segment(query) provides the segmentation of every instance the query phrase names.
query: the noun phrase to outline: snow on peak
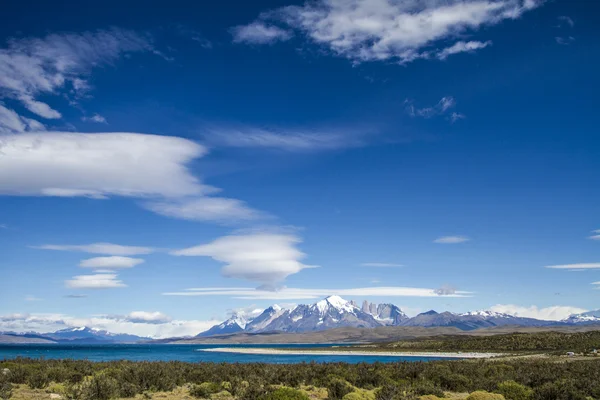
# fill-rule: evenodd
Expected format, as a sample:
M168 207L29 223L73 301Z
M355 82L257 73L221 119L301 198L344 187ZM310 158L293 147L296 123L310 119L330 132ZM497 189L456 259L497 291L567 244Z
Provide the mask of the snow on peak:
M314 304L321 314L325 313L329 308L333 308L340 312L350 312L350 313L354 312L356 307L349 302L338 296L334 295L326 298Z
M506 314L501 313L488 310L479 310L477 311L471 311L464 313L458 315L463 316L478 316L486 318L493 317L508 317L508 315Z
M282 307L277 304L275 304L271 307L276 311L278 311L282 310Z

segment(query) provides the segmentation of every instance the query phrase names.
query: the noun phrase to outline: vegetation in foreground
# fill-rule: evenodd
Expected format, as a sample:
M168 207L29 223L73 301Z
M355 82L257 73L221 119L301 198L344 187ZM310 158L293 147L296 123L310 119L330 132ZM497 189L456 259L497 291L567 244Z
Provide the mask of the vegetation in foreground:
M570 352L591 355L596 349L600 350L600 331L591 331L587 332L575 332L571 333L557 332L515 333L484 336L450 335L399 341L367 346L380 350L389 351L393 350L416 351L469 351L502 352L542 352L559 353Z
M0 399L37 399L54 398L92 400L105 400L121 398L154 399L184 399L201 398L215 400L313 400L324 399L347 400L433 400L441 398L476 400L506 399L511 400L579 400L600 399L600 360L594 359L558 363L546 360L410 362L363 364L330 363L324 364L310 363L286 365L268 364L227 364L168 362L136 362L122 361L98 363L80 360L45 360L17 359L0 362Z

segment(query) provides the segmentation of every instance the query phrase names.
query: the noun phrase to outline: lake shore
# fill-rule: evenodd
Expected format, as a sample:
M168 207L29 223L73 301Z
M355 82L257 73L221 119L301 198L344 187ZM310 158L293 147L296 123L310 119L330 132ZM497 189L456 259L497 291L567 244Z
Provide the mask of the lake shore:
M218 352L244 354L267 355L314 355L333 356L337 355L358 356L402 357L424 357L473 359L488 358L504 356L500 353L457 352L393 352L353 350L313 350L291 349L257 348L243 348L223 347L221 348L215 348L199 349L196 351L209 352Z

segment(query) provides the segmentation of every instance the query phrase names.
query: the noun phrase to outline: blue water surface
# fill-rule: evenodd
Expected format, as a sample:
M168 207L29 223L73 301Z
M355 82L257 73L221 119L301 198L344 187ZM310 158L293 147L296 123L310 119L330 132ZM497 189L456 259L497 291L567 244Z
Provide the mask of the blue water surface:
M219 352L206 352L200 350L210 348L237 347L256 348L329 348L335 345L312 344L254 345L204 345L194 344L178 345L156 344L96 344L90 345L76 344L1 344L0 349L0 359L13 359L19 357L55 359L83 359L93 361L127 360L136 361L161 361L250 363L254 362L282 364L308 362L336 362L361 363L411 361L409 362L440 360L436 357L397 357L354 355L275 355L242 354Z

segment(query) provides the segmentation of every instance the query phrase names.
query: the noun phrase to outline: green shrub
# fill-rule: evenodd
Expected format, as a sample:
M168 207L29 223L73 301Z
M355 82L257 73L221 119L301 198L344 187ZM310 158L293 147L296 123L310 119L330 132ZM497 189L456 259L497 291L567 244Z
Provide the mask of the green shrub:
M344 380L339 378L331 377L327 383L326 387L328 391L328 399L342 399L346 395L354 391L354 387Z
M222 390L224 391L221 391L212 395L211 396L211 400L232 400L236 399L232 396L232 394L226 390Z
M532 398L533 394L533 390L526 386L520 384L514 381L506 381L499 384L498 385L496 392L501 394L508 400L528 400Z
M533 397L532 398L536 400L586 400L587 396L574 386L573 382L558 381L554 382L549 382L534 389Z
M57 394L64 396L67 394L67 388L65 384L52 382L48 386L45 391L48 393L52 393Z
M268 393L261 398L261 400L309 400L309 397L304 393L298 390L288 387L280 387Z
M485 392L487 391L477 391L472 393L465 399L468 400L505 400L504 396L500 394Z
M411 386L411 391L418 396L427 395L433 395L443 397L444 395L443 390L430 381L418 381Z
M359 389L355 391L347 394L343 397L343 400L375 400L375 394L371 391L364 390L360 389Z
M439 397L434 395L424 395L419 397L419 400L440 400L443 399Z
M110 400L118 397L119 393L119 386L117 381L113 378L101 372L90 377L86 377L83 381L73 386L72 393L72 397L79 400Z
M0 399L5 400L10 399L12 395L12 385L9 381L8 377L5 375L0 373Z
M28 376L27 380L27 384L30 388L35 389L42 389L46 387L49 383L49 378L47 373L42 371L37 370Z
M137 385L133 383L125 381L120 383L119 392L119 396L125 398L130 398L134 397L139 393L141 392L141 388Z
M205 382L198 385L194 384L190 389L190 393L193 397L204 398L210 398L211 394L218 393L221 389L220 385L212 382Z

